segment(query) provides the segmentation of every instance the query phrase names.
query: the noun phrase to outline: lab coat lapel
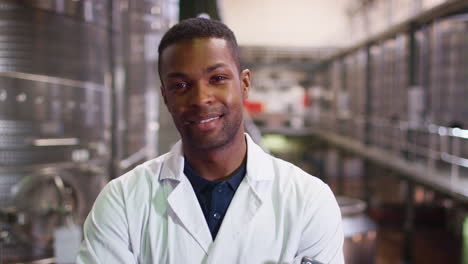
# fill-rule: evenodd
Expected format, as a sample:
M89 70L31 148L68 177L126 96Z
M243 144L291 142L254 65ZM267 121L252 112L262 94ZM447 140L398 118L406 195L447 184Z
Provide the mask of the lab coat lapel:
M160 175L160 180L168 180L178 182L173 189L168 195L168 203L170 208L179 220L181 225L188 231L208 255L208 259L207 263L217 263L217 259L222 259L226 253L225 249L230 247L234 241L241 239L242 233L251 222L267 198L271 187L271 182L274 176L274 171L271 159L259 146L254 143L248 134L245 134L247 142L247 171L244 179L238 188L232 200L217 236L214 244L210 232L196 196L188 179L183 173L183 157L181 147L181 141L177 143L168 155ZM231 253L236 254L237 250L232 250Z
M225 252L231 252L233 259L238 252L236 250L226 251L225 249L231 247L238 239L242 239L242 235L260 210L262 206L268 198L274 173L270 159L266 153L252 141L250 137L246 134L248 147L247 160L247 170L245 178L239 186L228 209L210 254L208 263L218 263L218 260L227 257Z
M203 249L207 253L212 242L212 238L210 232L196 196L190 183L187 179L186 181L181 181L168 197L168 202L171 209L180 221L180 224L187 230Z
M239 186L225 216L220 230L217 237L216 241L226 242L238 239L242 233L250 223L262 205L262 199L257 195L252 187L247 181L243 181Z
M168 154L163 166L160 176L160 180L165 181L170 181L174 183L166 186L174 186L174 189L168 191L168 195L167 199L169 208L174 214L176 218L174 222L183 226L204 250L207 254L212 241L212 238L207 224L200 206L194 191L189 181L183 173L183 166L184 160L181 149L181 142L178 142ZM170 211L167 216L171 217Z

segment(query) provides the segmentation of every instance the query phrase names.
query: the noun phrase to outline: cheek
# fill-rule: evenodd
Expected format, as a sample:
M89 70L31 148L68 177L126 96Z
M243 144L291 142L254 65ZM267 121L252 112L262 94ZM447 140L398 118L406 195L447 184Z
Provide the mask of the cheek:
M178 97L168 96L170 97L166 97L166 105L169 112L173 115L175 115L181 111L179 110L182 102L182 99Z
M175 125L176 125L177 127L179 118L180 114L180 110L179 112L178 108L171 104L167 104L167 108L169 113L171 116L173 120Z
M220 92L220 96L225 99L224 100L227 104L234 105L242 104L243 100L242 99L242 95L240 91L240 90L235 87L230 87L230 89L225 89Z

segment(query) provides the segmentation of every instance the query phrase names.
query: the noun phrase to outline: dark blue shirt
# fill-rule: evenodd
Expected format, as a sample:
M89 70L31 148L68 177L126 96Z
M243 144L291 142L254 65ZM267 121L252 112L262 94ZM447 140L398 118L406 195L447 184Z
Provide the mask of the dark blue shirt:
M210 181L203 178L198 175L197 174L185 159L184 166L184 172L191 183L201 207L213 239L214 241L230 203L237 189L244 177L246 172L246 158L240 167L225 181Z

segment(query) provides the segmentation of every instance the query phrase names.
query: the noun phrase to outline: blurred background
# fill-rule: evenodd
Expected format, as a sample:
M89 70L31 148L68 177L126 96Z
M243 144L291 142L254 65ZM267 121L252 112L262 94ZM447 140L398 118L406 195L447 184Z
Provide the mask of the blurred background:
M326 1L292 0L61 0L0 0L0 263L72 263L82 236L82 225L98 193L108 181L121 175L142 162L167 152L178 139L178 134L161 99L157 71L157 47L164 32L180 20L204 14L224 22L235 32L240 46L243 65L252 71L252 87L249 99L245 101L246 129L271 154L291 162L328 183L337 196L342 211L345 235L345 257L348 264L413 264L468 264L468 0L330 0Z

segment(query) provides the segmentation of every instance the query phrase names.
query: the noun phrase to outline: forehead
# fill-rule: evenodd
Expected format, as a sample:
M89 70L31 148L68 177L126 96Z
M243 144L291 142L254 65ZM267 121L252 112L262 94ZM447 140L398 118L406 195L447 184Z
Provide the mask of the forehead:
M222 63L232 67L236 67L235 61L232 55L232 52L226 40L219 38L195 38L178 42L168 46L161 54L161 73L163 74L174 71L185 71L190 69L207 67L215 64Z

